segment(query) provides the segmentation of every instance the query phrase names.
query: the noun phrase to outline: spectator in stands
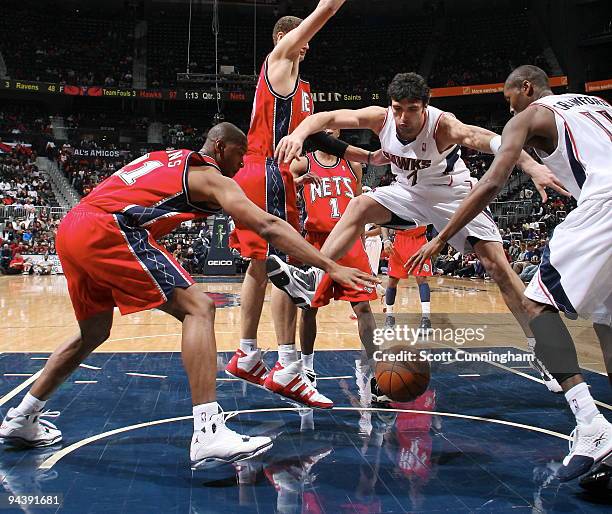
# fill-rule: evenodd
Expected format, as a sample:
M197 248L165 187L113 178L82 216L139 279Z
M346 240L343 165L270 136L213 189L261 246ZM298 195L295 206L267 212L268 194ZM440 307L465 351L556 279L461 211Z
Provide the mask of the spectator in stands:
M20 274L24 272L24 268L25 262L23 256L18 251L11 260L7 272L7 274L11 275L16 274Z
M517 240L512 240L511 244L508 250L508 254L510 258L511 263L516 261L519 256L521 252L521 246L519 241Z
M540 263L540 257L537 255L533 255L531 259L531 263L525 267L521 274L519 275L522 281L526 283L530 282L533 277L537 271Z
M531 262L532 256L536 255L535 250L534 244L530 242L526 246L526 251L522 255L522 260L519 260L513 263L513 268L516 273L520 275L523 272L524 268L528 266Z

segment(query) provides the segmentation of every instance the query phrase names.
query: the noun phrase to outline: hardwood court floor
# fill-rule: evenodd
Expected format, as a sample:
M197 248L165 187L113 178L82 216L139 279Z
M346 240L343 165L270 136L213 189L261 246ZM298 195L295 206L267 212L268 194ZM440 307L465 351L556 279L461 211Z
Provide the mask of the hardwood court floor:
M63 276L15 276L0 278L0 303L2 315L0 322L0 352L50 352L77 328ZM457 327L486 325L486 340L470 346L513 346L525 349L525 337L507 309L495 284L487 281L433 277L430 282L432 290L431 303L434 325ZM180 351L180 323L161 311L150 311L122 317L116 312L110 339L98 349L104 352L135 352ZM219 351L233 351L239 340L240 314L239 299L240 283L232 282L215 283L201 283L196 286L212 293L218 306L216 317L217 346ZM330 306L320 310L318 317L318 330L317 349L358 349L357 323L349 318L352 311L349 304L344 302L333 302ZM586 320L568 322L578 347L581 365L600 372L604 370L601 352L592 327ZM395 309L399 324L404 315L407 323L418 322L419 303L416 283L411 279L400 283ZM260 348L276 348L269 304L269 285L259 333ZM382 305L378 302L371 302L379 326L383 325Z

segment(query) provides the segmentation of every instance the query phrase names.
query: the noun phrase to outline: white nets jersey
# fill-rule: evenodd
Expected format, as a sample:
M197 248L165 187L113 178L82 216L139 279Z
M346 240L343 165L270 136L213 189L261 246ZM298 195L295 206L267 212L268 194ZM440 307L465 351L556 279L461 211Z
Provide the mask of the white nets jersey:
M545 96L531 105L540 105L549 109L555 114L558 137L557 149L550 155L540 151L536 151L542 160L559 179L577 200L579 204L588 199L612 198L612 163L610 159L612 155L612 106L602 99L592 96L573 94Z
M391 162L391 169L397 178L397 182L405 186L414 187L437 185L453 185L452 176L462 174L469 175L469 171L461 158L460 146L455 145L440 154L435 141L436 132L441 116L450 114L429 105L426 109L426 118L424 126L414 141L405 144L398 137L391 107L388 108L386 119L379 136L383 152Z

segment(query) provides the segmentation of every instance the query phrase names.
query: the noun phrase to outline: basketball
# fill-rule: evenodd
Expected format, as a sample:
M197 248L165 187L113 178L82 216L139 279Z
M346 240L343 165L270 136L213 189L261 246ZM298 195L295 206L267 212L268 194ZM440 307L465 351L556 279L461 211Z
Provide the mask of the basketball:
M430 381L430 367L429 362L420 358L419 352L398 345L383 351L381 359L376 366L375 374L379 390L394 401L401 402L407 402L416 399L426 391Z

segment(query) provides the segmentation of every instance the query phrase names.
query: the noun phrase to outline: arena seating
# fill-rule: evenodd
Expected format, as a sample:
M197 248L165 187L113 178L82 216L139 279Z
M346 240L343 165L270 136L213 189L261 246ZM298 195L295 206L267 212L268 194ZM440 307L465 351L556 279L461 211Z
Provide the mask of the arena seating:
M446 30L429 79L430 87L440 87L470 84L481 84L502 82L511 70L521 64L535 64L547 70L546 62L541 56L541 51L534 42L534 38L529 38L530 30L526 11L489 12L467 13L460 17L448 17L446 21ZM515 43L520 40L521 46Z

